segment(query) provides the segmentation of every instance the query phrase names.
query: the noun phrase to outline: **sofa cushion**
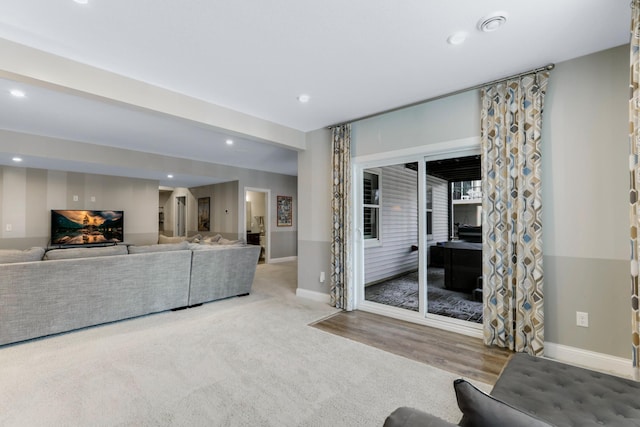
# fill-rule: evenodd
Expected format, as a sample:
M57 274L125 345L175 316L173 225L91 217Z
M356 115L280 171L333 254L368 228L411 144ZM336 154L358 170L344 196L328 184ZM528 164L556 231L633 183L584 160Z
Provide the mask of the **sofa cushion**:
M159 237L158 243L161 244L174 243L178 243L186 240L186 237L174 236L176 237L171 237L160 234Z
M62 249L56 249L47 251L44 257L45 260L73 259L80 258L121 255L127 255L128 251L126 245L112 245L114 246L98 247L72 248Z
M191 243L190 245L189 243L189 248L193 251L198 251L217 250L223 250L230 249L227 247L222 245L216 244L203 244Z
M0 250L0 264L39 261L43 258L45 252L44 248L40 247L34 247L24 250Z
M163 252L185 250L189 249L189 244L187 241L183 241L179 243L158 244L154 245L133 246L129 246L128 250L129 254L149 253L156 252Z
M463 418L459 425L463 427L483 427L487 426L498 427L510 427L514 426L531 427L548 427L552 425L517 409L481 391L465 380L459 379L454 381L454 387L459 408L463 414Z
M217 242L221 245L243 245L245 244L243 240L231 240L223 238L222 238Z

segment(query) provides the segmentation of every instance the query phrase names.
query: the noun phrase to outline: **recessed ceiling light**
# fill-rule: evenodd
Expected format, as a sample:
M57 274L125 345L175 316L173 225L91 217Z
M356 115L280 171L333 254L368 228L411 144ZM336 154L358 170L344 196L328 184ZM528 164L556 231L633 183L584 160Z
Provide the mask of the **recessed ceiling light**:
M310 96L307 94L302 94L297 97L297 98L300 103L308 103L310 99Z
M478 22L478 29L484 32L491 32L495 31L501 27L507 22L508 14L505 12L495 12L483 18Z
M168 174L167 177L167 178L172 179L174 176L172 174Z
M9 91L11 95L17 98L24 98L26 95L24 91L17 89L13 89Z
M228 139L225 141L227 145L233 145L234 141L232 139Z
M23 159L19 157L13 157L12 160L13 162L17 162L18 163L23 161Z
M458 45L462 44L466 40L467 34L466 32L458 32L453 34L448 37L447 42L452 45Z
M77 4L81 4L83 5L88 4L88 0L74 0Z

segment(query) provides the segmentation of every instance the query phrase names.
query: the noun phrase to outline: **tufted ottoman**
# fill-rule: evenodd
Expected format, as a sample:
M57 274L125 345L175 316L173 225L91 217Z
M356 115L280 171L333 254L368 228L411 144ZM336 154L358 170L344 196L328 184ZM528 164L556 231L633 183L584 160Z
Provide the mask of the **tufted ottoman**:
M597 426L601 425L624 426L640 426L640 383L626 379L523 354L517 354L512 357L490 394L494 397L526 411L557 426Z
M465 381L457 380L454 384L459 406L464 415L459 426L532 426L585 427L606 425L623 427L630 426L640 426L640 383L627 379L601 373L546 359L533 357L525 354L515 354L505 368L489 396L481 392ZM399 408L387 418L385 426L449 426L453 425L431 415L412 408Z

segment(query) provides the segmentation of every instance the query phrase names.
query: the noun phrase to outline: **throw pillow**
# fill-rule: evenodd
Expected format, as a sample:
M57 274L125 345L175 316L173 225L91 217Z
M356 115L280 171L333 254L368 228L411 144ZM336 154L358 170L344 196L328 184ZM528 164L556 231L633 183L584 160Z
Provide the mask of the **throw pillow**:
M160 244L175 243L179 243L186 240L186 237L174 236L176 237L170 237L160 234L159 237L158 243Z
M0 264L16 263L25 262L38 261L42 260L45 252L44 248L38 247L33 247L26 250L0 250Z
M454 387L459 408L463 414L463 418L459 425L463 427L484 427L488 426L497 427L511 427L515 426L530 427L552 427L552 425L505 403L481 391L465 380L459 379L454 381Z
M208 237L207 237L201 242L208 243L217 243L221 238L222 240L222 235L218 234L216 234L216 235Z
M197 234L185 240L188 242L191 243L199 243L203 238L201 234Z

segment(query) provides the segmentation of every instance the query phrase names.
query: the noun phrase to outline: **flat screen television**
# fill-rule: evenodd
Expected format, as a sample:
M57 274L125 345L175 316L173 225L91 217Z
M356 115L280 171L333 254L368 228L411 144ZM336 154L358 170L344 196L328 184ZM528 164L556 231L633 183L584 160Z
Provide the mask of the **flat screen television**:
M51 246L84 245L115 244L124 240L124 216L123 211L105 210L51 210Z

